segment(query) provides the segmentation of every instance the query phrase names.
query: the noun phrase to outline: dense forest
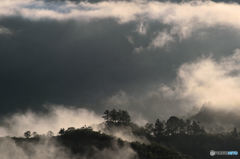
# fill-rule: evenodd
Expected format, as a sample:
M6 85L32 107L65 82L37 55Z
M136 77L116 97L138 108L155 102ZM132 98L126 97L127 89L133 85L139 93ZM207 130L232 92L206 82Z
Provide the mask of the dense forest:
M14 137L13 138L17 145L28 150L32 148L27 148L26 143L38 143L44 138L49 138L52 140L56 141L71 151L71 153L77 156L84 155L88 158L95 158L94 152L103 150L107 148L109 149L113 149L117 147L121 148L127 145L136 153L132 158L147 159L205 159L210 157L209 152L212 150L239 150L240 140L240 135L235 127L231 132L220 134L209 134L201 125L198 121L181 119L175 116L171 116L167 121L162 121L158 119L153 123L148 123L143 127L137 125L131 121L131 118L128 112L124 110L114 110L106 110L103 115L104 121L101 131L95 131L90 127L86 126L79 128L70 127L66 129L63 128L59 130L59 134L55 135L50 131L45 135L40 135L36 132L26 131L24 134L24 138ZM135 136L144 139L143 141L132 141L130 142L117 137L111 134L111 131L117 129L120 131L126 129L131 130L131 133Z

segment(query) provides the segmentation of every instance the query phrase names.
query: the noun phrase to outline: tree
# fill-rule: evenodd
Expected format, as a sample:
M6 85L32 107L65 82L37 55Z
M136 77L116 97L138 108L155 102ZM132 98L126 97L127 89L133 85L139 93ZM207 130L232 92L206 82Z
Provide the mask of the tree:
M186 123L183 119L179 119L178 124L178 130L179 128L178 133L181 134L182 134L182 135L187 133L187 127Z
M192 121L188 119L187 119L185 123L186 130L186 134L190 135L194 134L192 132L192 126L191 125Z
M204 129L200 127L199 122L193 121L191 125L191 129L192 135L197 135L205 133L205 130Z
M119 116L118 112L114 109L110 111L109 115L110 119L109 120L114 123L117 123L118 117Z
M131 120L130 116L127 111L123 110L119 110L118 114L119 112L119 120L118 118L119 121L117 122L123 123L121 124L128 125L131 121Z
M146 123L145 127L144 128L146 133L150 135L153 135L154 133L154 125L151 123Z
M31 131L26 131L24 134L24 135L26 138L30 138L31 136Z
M154 130L154 135L157 137L163 135L164 130L164 126L163 122L161 122L158 118L155 123Z
M238 133L237 128L235 128L231 131L231 135L235 137L239 136L238 135Z
M65 131L70 132L75 130L75 128L74 127L70 127Z
M62 135L65 133L65 130L66 129L62 128L59 130L59 134Z
M167 135L168 135L172 136L170 135L175 135L179 133L180 131L179 132L180 128L179 127L180 119L174 116L172 116L167 120L166 125L166 131Z
M105 124L109 127L114 126L129 125L131 121L131 118L127 111L123 110L119 110L113 109L111 111L107 110L104 112L103 118L105 119Z
M108 121L110 116L110 114L109 110L105 110L104 115L102 116L104 119L104 120Z

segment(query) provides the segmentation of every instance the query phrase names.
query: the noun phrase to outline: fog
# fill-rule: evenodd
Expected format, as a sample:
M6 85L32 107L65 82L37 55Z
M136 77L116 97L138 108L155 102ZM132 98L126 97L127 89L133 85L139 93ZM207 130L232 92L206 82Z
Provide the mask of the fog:
M45 134L49 131L53 131L56 136L62 127L66 129L69 127L74 127L79 128L85 126L89 126L93 127L93 129L97 130L97 125L103 122L102 116L98 115L93 111L81 108L68 107L52 105L45 105L45 112L34 112L30 110L25 112L12 114L13 115L3 117L0 128L0 136L23 136L24 132L29 130L33 132L36 132L40 134Z
M41 158L48 159L86 159L86 156L82 155L83 156L73 154L68 150L69 149L60 145L60 144L53 140L47 139L41 139L41 141L37 143L24 143L17 145L12 139L8 138L4 138L0 139L0 148L1 158L4 159L43 159ZM108 148L100 151L96 149L91 159L121 159L123 158L128 159L132 159L136 157L136 153L127 145L124 146L120 148L114 143L113 142L112 147L113 148Z

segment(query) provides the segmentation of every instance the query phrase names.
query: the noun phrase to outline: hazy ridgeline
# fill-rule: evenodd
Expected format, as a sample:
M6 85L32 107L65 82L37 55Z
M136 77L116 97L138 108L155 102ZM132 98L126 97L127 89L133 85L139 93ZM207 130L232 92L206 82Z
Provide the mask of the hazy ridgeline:
M28 120L28 125L21 125L21 122L11 121L16 124L11 127L1 127L1 130L14 134L13 131L18 129L17 133L22 132L21 137L2 137L0 140L0 148L1 158L6 159L58 159L139 159L170 159L174 158L181 159L197 159L208 158L210 149L218 149L237 150L240 143L240 135L236 128L229 132L217 133L208 133L198 121L187 119L183 119L173 116L166 121L162 121L158 119L153 123L148 123L142 126L133 123L131 117L127 111L121 110L106 110L102 116L86 110L73 108L69 109L62 107L53 107L50 111L48 115L44 114L45 122L41 121L37 122L40 117L36 114L31 117L32 121L29 120L28 113L22 114L22 118L16 117L15 118L23 121L24 117ZM76 123L75 127L67 127L67 125L58 125L54 126L54 123L59 124L61 120L67 119L65 115L62 119L53 116L59 111L64 112L70 112L71 121L75 118ZM84 124L81 118L89 116L88 120ZM47 132L43 133L46 129L39 130L41 128L49 128ZM69 124L66 121L61 123ZM60 126L62 128L55 131ZM19 113L15 116L21 116ZM27 126L27 130L23 131ZM38 125L40 128L36 129ZM49 126L50 124L53 129Z

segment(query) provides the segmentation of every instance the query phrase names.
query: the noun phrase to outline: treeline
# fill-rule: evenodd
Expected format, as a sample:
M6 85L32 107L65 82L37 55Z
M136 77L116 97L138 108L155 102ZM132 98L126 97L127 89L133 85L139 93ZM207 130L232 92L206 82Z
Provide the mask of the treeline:
M163 136L182 135L198 135L205 134L206 132L203 127L201 127L199 122L194 121L190 120L184 120L174 116L171 116L166 122L162 121L161 122L158 118L154 124L150 123L145 124L145 128L148 133L153 135L157 137L159 136Z
M153 123L147 123L145 126L141 127L137 126L136 124L131 121L131 117L127 111L119 109L120 110L113 109L111 110L106 110L104 113L103 117L105 121L104 123L106 128L110 129L114 127L131 127L133 131L134 131L139 134L143 135L147 135L155 137L168 136L174 136L185 135L189 136L202 135L213 135L215 134L211 133L209 134L208 132L200 122L195 120L186 119L182 119L178 117L174 116L169 117L168 120L164 121L158 119ZM217 135L221 135L239 137L240 133L237 129L237 128L233 127L231 131L223 133L219 132L219 134L214 133Z
M151 135L156 137L161 136L183 135L196 135L205 134L206 132L199 122L191 120L184 120L179 118L175 116L171 116L166 122L158 119L153 123L147 123L143 128L146 134ZM113 109L111 110L106 110L104 113L103 118L105 119L105 123L106 127L110 128L114 126L116 127L121 126L128 126L132 127L137 125L131 122L131 118L128 112L124 110L117 110Z
M239 147L240 143L240 135L235 127L231 132L223 134L209 134L201 125L198 121L186 119L182 119L172 115L168 120L162 121L158 119L153 123L148 123L144 126L139 126L133 122L132 123L131 117L127 111L113 109L111 110L106 110L103 114L104 121L101 125L101 131L95 131L90 127L85 126L80 128L69 127L68 129L61 128L56 136L50 131L44 135L40 135L35 132L26 131L24 134L25 138L15 138L16 142L20 144L27 142L36 142L41 140L41 137L50 137L50 139L55 139L68 148L74 153L79 154L87 154L91 156L95 146L98 150L102 150L106 148L111 148L113 141L117 143L120 147L126 144L130 145L133 150L138 154L139 159L174 159L172 158L181 159L198 159L209 158L209 150L236 150L240 151ZM127 130L135 136L141 138L146 138L149 142L146 144L138 142L128 142L110 135L112 130L114 131Z
M169 119L165 121L161 121L160 119L155 119L157 120L153 123L147 123L144 127L140 127L131 121L131 117L127 111L119 109L120 110L113 109L111 110L105 110L102 117L105 120L103 124L105 125L105 129L111 130L112 128L127 127L131 128L133 132L137 135L141 136L154 137L171 136L182 135L206 135L208 134L204 127L203 127L199 121L192 120L188 119L185 120L174 116L169 117ZM26 131L24 134L25 138L36 137L42 136L36 132ZM230 132L221 135L225 135L240 136L240 134L236 128L232 128L234 129ZM64 128L61 128L58 134L62 135L66 132L74 131L75 129L74 127L70 127L65 130ZM55 135L52 131L49 131L44 135L50 137ZM85 127L87 126L83 127L86 128L91 129L91 127Z

